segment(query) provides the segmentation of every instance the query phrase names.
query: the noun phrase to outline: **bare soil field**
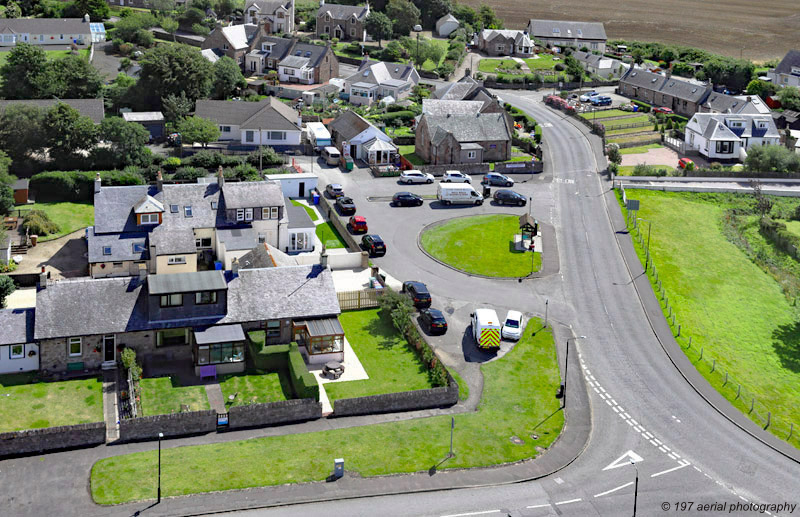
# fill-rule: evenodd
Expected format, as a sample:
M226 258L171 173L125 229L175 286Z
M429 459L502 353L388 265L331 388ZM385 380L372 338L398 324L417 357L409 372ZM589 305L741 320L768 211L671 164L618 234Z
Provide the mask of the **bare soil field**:
M623 39L660 42L686 45L733 57L742 56L758 62L781 57L791 48L800 48L800 0L763 0L755 3L750 0L562 0L558 2L539 0L461 0L476 9L483 3L491 5L509 28L523 28L530 18L603 22L609 39Z

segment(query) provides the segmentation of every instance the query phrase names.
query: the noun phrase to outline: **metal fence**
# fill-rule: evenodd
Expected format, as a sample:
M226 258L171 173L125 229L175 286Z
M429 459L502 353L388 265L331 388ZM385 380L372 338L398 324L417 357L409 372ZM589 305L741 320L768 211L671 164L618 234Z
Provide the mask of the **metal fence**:
M381 289L368 289L368 290L337 292L337 297L341 310L356 310L366 308L373 308L379 306L379 298L384 290Z

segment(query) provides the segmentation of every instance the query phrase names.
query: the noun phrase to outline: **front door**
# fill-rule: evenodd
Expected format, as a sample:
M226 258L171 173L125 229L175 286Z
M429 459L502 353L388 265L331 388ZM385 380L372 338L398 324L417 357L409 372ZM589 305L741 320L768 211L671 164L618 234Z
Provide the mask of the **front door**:
M103 354L104 362L110 363L116 361L116 350L115 335L105 335L103 338Z
M299 182L298 193L299 197L305 197L304 191L305 193L305 187L304 182Z

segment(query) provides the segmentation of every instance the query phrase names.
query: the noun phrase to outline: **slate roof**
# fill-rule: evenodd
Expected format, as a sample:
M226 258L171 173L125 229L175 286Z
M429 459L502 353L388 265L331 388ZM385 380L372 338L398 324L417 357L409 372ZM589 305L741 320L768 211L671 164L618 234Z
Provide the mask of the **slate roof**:
M480 101L467 101L451 100L429 99L423 99L422 106L422 113L434 115L459 114L476 114L480 112L483 107L484 103Z
M330 133L337 132L344 140L349 140L361 133L372 125L359 115L351 110L348 110L343 112L332 121L328 126Z
M306 57L290 55L280 61L279 65L282 66L292 68L300 68L309 67L310 62L309 58Z
M345 82L352 83L360 82L372 84L385 84L392 79L402 81L402 83L390 83L395 85L407 82L414 82L414 75L415 69L413 65L378 61L364 59L359 67L358 72L346 78Z
M466 76L457 82L438 87L433 93L431 97L434 99L445 100L464 100L467 94L480 87L480 85L476 80L468 76Z
M329 4L325 4L320 6L317 14L317 18L329 11L332 20L348 20L354 13L360 21L364 21L368 15L369 11L367 6L356 6L336 4Z
M110 262L133 261L141 261L149 259L149 253L147 244L148 232L96 234L94 227L89 227L88 232L88 263ZM134 252L134 244L141 244L144 248L142 251ZM106 256L103 252L106 247L110 248L111 254Z
M153 111L149 112L132 112L122 113L122 116L125 121L134 122L164 122L165 119L163 113L159 111Z
M156 256L160 256L180 254L188 254L197 252L195 236L192 228L171 228L167 225L157 225L149 235L148 245L156 247L155 252Z
M194 337L197 344L202 345L218 343L224 343L242 341L246 339L242 326L239 324L231 324L227 325L221 325L213 326L202 329L194 329Z
M251 208L269 206L283 206L283 195L279 184L271 181L258 181L260 182L225 183L222 190L225 206L228 209Z
M293 258L267 243L261 243L239 259L240 269L257 269L273 267L293 266L297 266L297 261Z
M252 6L256 6L262 14L272 14L281 7L284 7L285 3L287 8L292 2L285 2L278 0L268 1L270 0L248 0L244 9L244 11L248 11Z
M240 24L236 25L232 25L215 29L216 30L220 30L225 38L233 49L239 50L248 47L250 42L251 42L258 32L258 26L253 24Z
M12 186L12 190L16 191L19 190L25 190L29 188L29 179L27 178L21 178L23 179L18 179L14 182Z
M690 102L701 103L708 96L711 91L711 87L707 85L701 85L680 79L674 76L669 77L637 68L630 68L622 77L620 81L638 87L670 95L676 98Z
M243 129L254 129L299 131L297 125L298 113L286 104L281 102L274 97L257 102L213 100L197 100L195 115L202 118L206 118L222 125L232 125L239 126Z
M0 33L5 33L20 34L27 33L31 35L46 34L46 35L59 34L65 34L64 42L59 40L59 44L70 43L65 38L69 35L91 35L91 27L89 22L84 22L82 18L63 18L59 19L55 18L5 18L0 20Z
M792 67L800 67L800 50L789 50L787 53L775 69L775 72L781 74L792 74Z
M134 207L134 213L139 214L160 212L164 211L164 205L149 195L145 195Z
M424 120L428 126L432 145L439 145L450 133L459 143L472 142L495 141L509 140L511 136L503 113L482 113L474 115L423 115L420 124Z
M166 274L149 275L147 279L149 294L154 295L177 293L183 293L203 291L212 291L227 290L227 285L223 271L217 270L202 271Z
M742 138L780 138L780 134L771 115L763 114L730 114L696 113L688 123L686 129L699 133L709 140L732 140ZM730 127L730 120L744 120L744 128ZM757 126L759 121L767 123L767 128L761 128Z
M285 208L288 221L288 229L308 228L312 228L316 227L306 211L303 207L294 205L287 197L284 204Z
M436 21L435 27L437 31L441 28L442 25L448 22L454 22L460 25L460 23L452 14L448 13L440 18Z
M96 124L100 124L104 117L104 103L103 99L33 99L29 100L0 100L0 114L2 114L8 106L19 105L28 105L48 109L60 102L68 105L74 108L83 116L87 116Z
M10 309L0 310L0 345L21 344L30 343L34 341L34 321L35 309L31 308L19 309ZM7 360L7 357L2 358Z
M225 244L226 251L235 251L250 250L258 244L258 232L254 229L250 227L238 228L220 229L215 232L220 242Z
M206 59L212 63L214 63L226 54L219 48L214 48L212 49L202 49L201 53Z
M607 38L603 23L596 22L562 21L556 20L529 19L528 30L531 36L535 38L550 38L588 40L606 40ZM560 33L554 34L552 29L558 29Z

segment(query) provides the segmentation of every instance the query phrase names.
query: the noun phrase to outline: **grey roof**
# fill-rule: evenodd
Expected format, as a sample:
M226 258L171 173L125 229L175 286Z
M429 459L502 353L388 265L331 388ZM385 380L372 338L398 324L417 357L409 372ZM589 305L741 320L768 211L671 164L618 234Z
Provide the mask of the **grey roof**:
M337 132L344 140L349 140L366 130L371 124L362 117L353 111L347 110L338 115L328 126L330 133Z
M424 99L422 105L422 112L434 115L459 114L475 114L480 112L483 107L483 102L479 101L439 100L441 99Z
M420 121L420 125L425 121L428 126L428 131L431 136L431 144L438 145L450 133L459 143L510 140L511 137L504 113L481 113L473 115L423 115Z
M316 227L306 211L303 207L294 205L288 198L285 199L286 214L288 219L288 229L307 228L313 228Z
M310 62L309 58L300 56L290 55L283 59L279 62L279 66L282 66L292 68L299 68L308 67Z
M29 179L27 178L23 178L15 181L12 186L12 190L16 191L17 190L24 190L29 188Z
M334 316L333 317L321 318L298 321L297 324L301 326L306 325L310 337L337 335L344 335L344 330L339 321L338 317Z
M265 57L270 57L276 59L280 59L286 55L292 46L293 40L289 38L282 38L275 36L264 36L260 41L258 45L258 49L261 49L265 43L271 44L271 50L264 52Z
M580 40L606 40L607 38L603 23L591 22L567 21L553 20L531 19L528 25L528 30L532 37L539 38L577 39ZM557 34L552 33L554 29L559 29Z
M0 33L20 34L27 33L32 36L42 34L48 35L57 34L64 34L65 38L70 35L91 35L91 27L89 22L86 22L81 18L9 18L0 19ZM67 39L59 43L61 44L70 43Z
M792 67L800 67L800 50L789 50L787 53L775 69L775 72L781 74L792 74Z
M696 113L688 123L686 129L700 133L708 140L728 140L757 137L766 138L780 138L780 134L772 116L768 114L728 114L706 113ZM742 121L744 127L740 128L731 127L729 122L733 120ZM767 128L758 128L758 122L765 122Z
M104 117L104 99L35 99L33 100L4 100L0 101L0 114L2 114L7 107L17 105L28 105L38 107L44 109L48 109L60 102L68 105L74 108L83 116L87 116L96 124L100 124Z
M318 45L310 43L305 43L293 38L283 38L272 36L267 36L262 38L257 51L251 52L251 54L257 53L266 57L281 60L280 64L284 66L300 67L296 64L300 62L290 58L304 58L309 61L301 64L315 68L319 66L329 47L326 45ZM271 43L271 51L260 51L264 43ZM336 59L333 54L332 59Z
M215 232L220 242L224 243L226 251L234 251L249 250L255 247L258 243L258 232L252 228L233 228L229 229L220 229Z
M88 263L132 261L140 261L147 260L149 257L147 242L148 233L143 232L96 234L93 227L89 227L88 232ZM138 252L134 251L134 244L143 246L143 250ZM110 248L110 255L104 254L104 250Z
M149 195L145 195L134 207L134 213L139 214L160 212L164 211L164 205Z
M214 48L212 49L205 49L201 50L201 54L209 61L213 64L226 54L219 48Z
M707 85L701 85L680 79L674 76L670 77L665 76L637 68L630 68L622 77L620 81L637 87L660 92L688 102L692 102L701 103L708 95L712 88Z
M0 345L20 344L29 343L34 342L34 319L35 309L32 308L18 309L10 309L0 310ZM2 358L7 360L7 357Z
M148 244L155 247L155 255L158 256L195 253L197 250L194 232L192 228L179 227L175 228L168 225L159 225L150 233Z
M125 121L134 122L164 122L165 119L163 113L159 111L152 111L148 112L130 112L122 113L122 116Z
M369 11L367 6L356 6L336 4L325 4L320 6L316 17L318 17L328 12L330 13L332 20L348 20L354 13L359 20L364 21Z
M151 275L147 278L149 294L156 295L175 293L183 293L203 291L215 291L228 289L223 272L218 270L203 271L167 274Z
M282 130L294 130L299 131L297 124L298 116L297 112L287 105L273 97L257 102L213 100L198 100L196 104L195 116L210 119L219 124L234 125L239 126L244 129Z
M195 329L194 334L195 340L198 345L244 341L246 338L241 324L229 324L227 325L220 325L208 327L201 329Z
M484 147L477 143L464 143L459 146L463 150L475 150L484 149L482 148Z
M377 61L364 59L359 66L358 71L345 79L347 83L361 82L373 84L382 84L399 85L408 82L413 82L419 79L414 77L415 69L413 65L407 64ZM392 79L396 81L392 83L387 83Z
M271 181L261 181L259 182L225 183L222 189L225 207L229 209L249 208L271 206L278 206L279 207L283 205L283 195L279 184Z
M239 259L240 269L256 269L274 267L294 266L298 265L297 260L267 243L261 243Z
M466 76L457 82L438 87L433 93L431 97L434 99L445 100L463 100L470 92L481 86L476 80L468 76Z
M289 6L292 2L286 2L279 0L248 0L245 6L244 11L248 11L252 6L256 6L262 14L272 14L281 7Z
M460 25L458 21L452 14L448 13L437 20L435 26L436 30L438 31L443 24L449 22L454 22Z

